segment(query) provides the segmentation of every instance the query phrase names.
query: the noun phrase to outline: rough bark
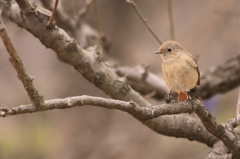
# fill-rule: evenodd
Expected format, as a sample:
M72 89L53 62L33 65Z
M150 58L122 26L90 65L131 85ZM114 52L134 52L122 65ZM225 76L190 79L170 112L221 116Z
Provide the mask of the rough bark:
M199 103L200 107L197 107L196 112L202 122L197 118L184 115L164 115L164 113L169 114L163 111L164 107L159 111L155 111L145 99L131 88L125 77L119 77L114 68L110 67L104 62L98 49L94 48L86 50L81 47L76 40L72 38L62 29L55 25L50 28L45 27L49 18L49 12L43 9L37 8L32 5L26 0L16 0L19 6L19 8L15 5L10 11L10 17L12 21L29 31L40 40L42 44L56 52L57 54L71 65L87 79L111 97L123 101L134 101L128 103L133 110L128 110L128 112L147 126L158 133L170 136L181 137L202 142L212 147L217 140L216 136L221 139L228 148L233 154L234 157L238 156L239 142L232 132L229 131L220 124L215 121L208 113L208 112L201 109L204 106ZM213 88L214 91L207 93L198 89L194 92L199 93L203 98L207 98L217 92L223 92L227 90L224 84L229 84L230 89L239 85L239 60L239 56L237 56L237 60L229 60L224 68L220 67L214 70L207 72L215 77L215 81L212 85L208 75L202 76L202 81L206 80L205 89ZM186 112L189 112L189 103L180 103L165 105L172 112L176 112L178 107L182 107L186 106ZM147 118L138 116L141 111L150 115ZM72 100L67 100L66 106L62 108L68 107L72 105ZM223 76L224 71L231 72L228 74ZM6 110L5 115L12 112L7 110ZM155 119L151 119L161 115L163 115ZM207 127L207 131L203 125L203 123ZM233 66L237 67L237 69L233 69ZM228 83L225 81L227 80L231 81ZM81 105L81 102L76 104ZM54 105L49 104L54 108ZM222 86L219 89L218 86Z
M150 106L150 104L140 95L131 88L126 81L125 77L120 77L116 74L114 69L106 65L102 60L99 52L94 49L89 50L85 50L72 38L63 30L57 26L50 28L46 28L46 24L50 15L48 11L34 7L28 1L24 0L16 0L20 8L15 4L10 11L10 16L11 20L21 27L26 29L41 41L42 44L56 52L60 56L64 59L71 65L80 73L87 79L102 90L112 98L127 101L133 101L138 104L142 106ZM184 115L176 115L172 116L162 116L158 118L145 121L141 121L150 128L158 133L170 136L183 137L192 140L196 140L205 143L209 145L213 145L216 138L208 132L206 130L202 124L199 119L188 117ZM199 133L199 129L202 129L201 133ZM172 128L174 128L174 132Z

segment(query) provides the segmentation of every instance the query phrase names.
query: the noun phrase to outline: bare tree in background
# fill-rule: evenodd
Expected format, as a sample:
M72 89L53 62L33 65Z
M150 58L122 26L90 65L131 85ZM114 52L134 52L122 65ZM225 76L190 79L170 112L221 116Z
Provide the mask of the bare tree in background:
M158 100L163 100L164 96L168 91L162 79L150 71L147 65L132 67L125 66L121 64L115 59L108 58L108 54L111 41L107 36L103 34L98 15L98 7L95 0L83 1L82 6L74 16L69 16L61 3L57 6L55 21L48 22L52 13L46 9L52 10L52 2L48 0L40 0L45 10L37 3L37 7L27 0L16 0L16 2L8 1L4 2L4 16L39 39L42 45L53 50L57 55L59 60L72 66L77 72L81 74L89 81L113 99L85 95L81 96L68 97L63 99L56 99L44 100L44 96L34 84L34 77L28 74L28 69L21 60L8 35L9 29L5 27L1 19L0 33L6 48L10 55L10 61L18 73L18 77L21 81L31 100L32 104L18 106L11 108L2 104L0 117L9 117L15 115L58 109L64 109L79 106L85 106L90 105L110 109L116 109L128 113L146 126L159 134L174 137L184 138L200 142L212 148L210 153L206 154L206 158L240 158L240 150L239 131L237 127L240 121L239 111L240 103L240 92L238 96L236 117L234 117L225 124L219 123L205 107L202 101L211 97L219 93L227 92L240 85L240 56L230 57L221 65L201 73L201 86L194 91L194 96L197 98L190 101L178 102L173 102L169 104L154 105L149 102L153 99ZM150 32L161 45L161 40L156 35L134 2L129 0L127 5L132 5L137 14ZM91 4L94 9L94 13L97 29L93 28L82 20L89 8ZM171 2L170 0L168 4L171 33L171 37L176 39L174 32ZM193 113L193 115L181 114L183 113ZM34 56L32 52L30 56Z

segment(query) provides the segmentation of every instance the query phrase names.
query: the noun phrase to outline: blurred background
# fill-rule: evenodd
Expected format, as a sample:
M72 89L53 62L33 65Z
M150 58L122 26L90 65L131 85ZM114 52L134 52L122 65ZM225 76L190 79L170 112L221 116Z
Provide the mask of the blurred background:
M0 119L0 159L48 158L55 159L97 159L101 158L108 159L144 159L148 158L171 159L181 158L186 159L194 159L205 158L210 149L206 145L193 141L159 135L151 130L128 114L117 110L109 110L96 107L86 106L63 110L55 110L30 114L19 115ZM219 65L240 53L240 0L198 0L194 1L184 0L172 0L172 5L175 35L175 40L182 44L184 48L198 58L198 64L201 72L205 71ZM58 60L56 54L51 50L44 47L39 40L34 37L28 32L18 27L8 19L4 19L5 24L9 35L28 72L35 77L34 82L39 91L46 99L61 98L72 96L86 95L107 97L104 93L86 80L69 65ZM153 54L160 46L147 29L137 15L131 5L122 0L97 0L98 13L102 30L111 40L112 44L108 56L118 61L124 65L135 66L143 63L151 65L151 71L161 76L161 58ZM9 60L9 56L1 41L0 46L0 86L1 90L0 103L13 107L31 103ZM168 0L137 0L135 1L142 13L157 35L164 41L170 40L170 28L168 14ZM219 122L226 123L228 119L235 117L235 110L238 94L237 88L225 94L217 95L206 101L206 105ZM76 14L82 4L82 0L59 0L70 15ZM91 6L83 20L95 28L94 12ZM150 101L155 104L162 101Z

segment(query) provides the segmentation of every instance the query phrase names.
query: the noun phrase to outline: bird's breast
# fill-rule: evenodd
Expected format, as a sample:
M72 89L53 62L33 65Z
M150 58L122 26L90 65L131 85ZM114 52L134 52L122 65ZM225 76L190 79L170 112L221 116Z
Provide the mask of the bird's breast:
M190 63L186 61L188 60L192 60L185 57L180 57L178 58L166 60L163 62L162 67L163 76L167 86L171 89L178 91L188 91L193 88L194 88L196 84L198 79L198 75L197 71L193 67L188 64Z

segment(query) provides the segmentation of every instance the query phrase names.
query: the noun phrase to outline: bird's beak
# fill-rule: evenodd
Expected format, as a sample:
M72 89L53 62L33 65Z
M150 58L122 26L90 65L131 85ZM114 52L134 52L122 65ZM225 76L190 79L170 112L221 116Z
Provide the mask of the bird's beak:
M162 52L158 51L156 52L154 53L156 54L162 54Z

